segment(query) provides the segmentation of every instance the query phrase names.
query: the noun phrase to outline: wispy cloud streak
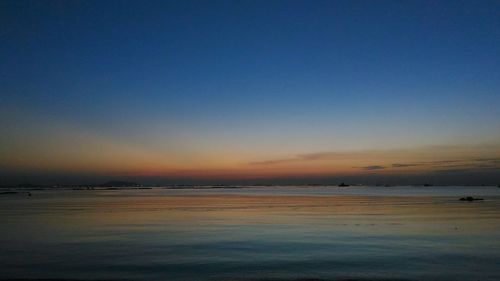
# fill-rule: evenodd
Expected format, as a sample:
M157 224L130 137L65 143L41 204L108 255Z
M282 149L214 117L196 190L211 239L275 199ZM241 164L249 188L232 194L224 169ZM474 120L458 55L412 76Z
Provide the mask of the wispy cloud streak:
M386 169L386 167L379 165L371 165L369 166L361 167L361 169L370 171L371 170L381 170Z
M500 155L500 146L494 147L488 146L486 150L484 146L431 146L418 148L408 149L357 151L335 152L321 152L305 154L300 154L287 158L274 159L263 161L251 162L250 165L259 165L263 166L282 165L293 163L320 161L328 161L331 163L341 164L344 160L351 162L368 163L369 165L351 166L352 168L367 171L391 170L395 171L428 170L442 171L447 170L461 171L488 170L500 169L500 157L480 157L489 153L495 155ZM392 163L388 161L396 159L421 159L414 161L400 161ZM445 158L440 161L439 158Z
M319 152L317 153L299 154L293 157L287 158L275 159L263 161L259 161L248 163L251 165L271 165L287 163L295 162L314 161L342 159L350 158L356 155L361 155L363 152Z

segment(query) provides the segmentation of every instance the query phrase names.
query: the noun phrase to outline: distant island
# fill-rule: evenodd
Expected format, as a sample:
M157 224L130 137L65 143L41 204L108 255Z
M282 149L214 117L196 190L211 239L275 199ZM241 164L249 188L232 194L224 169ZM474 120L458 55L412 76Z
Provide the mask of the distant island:
M138 183L125 181L107 181L109 182L104 182L106 183L96 185L96 186L105 187L141 187L142 185Z

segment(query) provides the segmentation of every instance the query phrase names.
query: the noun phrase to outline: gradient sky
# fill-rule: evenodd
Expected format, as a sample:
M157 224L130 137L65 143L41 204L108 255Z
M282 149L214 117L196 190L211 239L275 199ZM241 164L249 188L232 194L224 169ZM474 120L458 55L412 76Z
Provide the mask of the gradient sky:
M128 1L0 1L0 184L27 182L73 183L113 179L133 179L143 182L322 182L341 180L370 183L381 182L421 183L431 181L450 184L471 183L500 184L500 1Z

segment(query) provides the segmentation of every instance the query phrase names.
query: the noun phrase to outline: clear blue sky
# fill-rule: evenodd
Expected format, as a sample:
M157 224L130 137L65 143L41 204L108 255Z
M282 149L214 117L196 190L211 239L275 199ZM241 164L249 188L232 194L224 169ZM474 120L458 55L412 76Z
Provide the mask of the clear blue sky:
M323 177L348 174L355 177L357 166L389 166L395 161L422 162L415 151L432 151L436 147L455 148L455 153L438 151L439 160L469 161L487 155L500 158L500 1L23 1L1 1L0 6L0 131L2 135L0 165L5 181L29 180L32 174L102 175L175 178L179 172L194 178L258 175L273 177L311 176L313 168ZM299 158L304 154L348 152L354 155L343 164L338 158L302 164L312 169L302 173L299 161L289 161L289 167L265 167L274 171L270 176L253 167L257 164ZM384 156L380 163L365 152L382 151L386 156L394 153L403 150L396 159ZM496 167L489 165L488 180L500 181ZM478 166L467 166L466 172L477 172ZM388 173L385 168L370 173ZM359 169L361 179L366 171Z

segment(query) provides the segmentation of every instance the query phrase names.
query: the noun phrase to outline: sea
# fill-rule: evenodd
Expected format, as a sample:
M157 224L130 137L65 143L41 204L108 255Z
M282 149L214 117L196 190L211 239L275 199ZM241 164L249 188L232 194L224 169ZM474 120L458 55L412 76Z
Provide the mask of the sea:
M181 281L230 280L465 280L500 281L500 188L491 186L393 186L389 187L373 186L258 186L184 188L158 187L147 189L131 188L80 190L54 188L48 189L5 189L0 196L0 280L177 280ZM475 201L460 201L467 196L484 199Z

